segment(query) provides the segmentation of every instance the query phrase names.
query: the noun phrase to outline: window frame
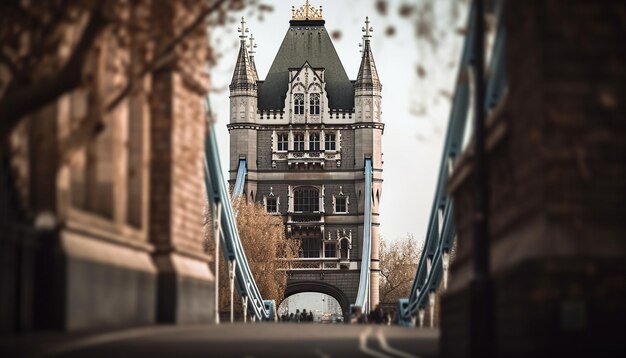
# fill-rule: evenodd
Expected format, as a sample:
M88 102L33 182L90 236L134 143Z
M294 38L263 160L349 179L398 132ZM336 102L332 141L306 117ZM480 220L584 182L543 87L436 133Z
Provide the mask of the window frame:
M305 149L305 133L303 132L294 132L293 135L293 150L296 151L304 151Z
M305 97L304 93L295 93L294 96L294 114L299 115L304 115L305 113L305 108L304 104L305 100L304 96Z
M271 197L271 196L266 198L265 207L267 213L274 214L279 213L279 209L278 204L279 206L279 202L277 197ZM272 211L270 211L270 205L271 200L273 203L274 210Z
M321 104L321 95L318 93L313 93L309 95L309 114L314 115L318 115L320 114Z
M293 208L294 213L320 213L320 189L313 187L300 187L294 189L293 196ZM309 194L309 195L301 196L301 193L305 193ZM317 195L310 195L314 191Z
M320 133L318 132L310 132L309 135L309 150L312 151L320 151Z
M300 258L321 258L321 248L320 248L322 240L318 237L308 237L306 238L300 238L301 242L301 253Z
M338 258L338 246L337 242L325 242L324 245L324 258ZM334 252L334 255L329 255L329 251L330 252ZM330 249L332 246L332 251Z
M333 132L328 132L330 133L325 133L324 137L325 149L327 151L335 151L337 150L336 139L337 135ZM329 137L332 136L332 140L329 140ZM329 148L330 144L332 144L332 148Z
M277 135L277 151L288 151L289 141L289 136L288 132L278 132Z
M343 214L348 213L348 198L345 196L338 196L336 197L335 198L335 208L334 212L339 214ZM343 210L339 210L340 203L338 202L343 201Z

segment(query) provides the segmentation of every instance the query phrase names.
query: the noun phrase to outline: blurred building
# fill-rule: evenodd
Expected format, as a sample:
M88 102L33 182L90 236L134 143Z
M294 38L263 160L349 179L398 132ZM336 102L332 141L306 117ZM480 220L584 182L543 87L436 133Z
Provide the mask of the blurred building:
M138 72L152 53L145 45L152 42L158 49L167 43L196 17L199 7L175 1L161 1L153 5L132 5L130 16L144 14L149 32L129 32L128 41L119 41L111 31L105 31L91 50L91 59L85 70L92 83L64 95L59 100L28 116L11 135L11 156L2 163L0 203L0 333L46 329L74 330L157 323L209 322L213 316L214 279L208 265L210 258L203 249L203 215L204 207L203 156L206 119L203 99L208 89L206 33L202 25L186 39L159 69L140 79L137 87L111 112L101 113L98 108L129 80L129 74ZM84 119L102 115L103 130L86 143L70 153L74 133ZM73 36L67 36L68 46L72 46Z
M626 5L621 1L532 1L504 1L501 34L506 30L504 49L508 87L504 99L491 111L486 123L486 134L489 205L490 260L493 291L492 305L495 328L492 345L496 356L520 357L531 356L610 356L623 349L626 291L626 120L626 66L624 46ZM472 308L476 305L471 296L474 256L472 153L470 149L461 156L447 186L455 201L455 220L458 236L458 251L451 268L450 284L441 304L441 347L443 356L469 356Z
M364 35L361 66L355 80L350 80L336 52L323 20L321 8L310 7L308 1L304 7L293 9L287 32L265 79L259 79L254 62L254 43L247 50L245 22L241 28L241 44L230 88L230 180L234 184L239 165L246 165L248 171L244 192L248 201L262 203L268 212L282 216L288 238L300 240L302 249L301 259L292 263L286 291L287 296L301 292L321 292L335 297L347 313L348 305L355 301L358 289L363 233L365 195L373 195L373 211L370 303L374 306L378 303L378 278L379 203L382 186L382 161L381 142L384 125L381 120L381 86L370 46L369 21ZM372 193L364 193L364 161L371 157L374 172Z

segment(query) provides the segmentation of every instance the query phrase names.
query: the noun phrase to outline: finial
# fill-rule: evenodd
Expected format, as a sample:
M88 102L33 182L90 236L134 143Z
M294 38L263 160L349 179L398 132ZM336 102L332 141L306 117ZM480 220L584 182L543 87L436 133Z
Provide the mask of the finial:
M365 27L361 28L364 33L363 38L365 41L369 41L370 36L371 38L370 32L374 31L373 30L373 29L370 25L369 17L366 17L365 23Z
M244 17L242 15L241 22L241 27L237 29L240 33L239 37L241 42L245 42L246 36L247 38L246 33L250 32L249 31L249 29L245 27L246 22L245 21Z
M257 48L257 45L253 36L253 34L250 34L248 48L249 55L252 56L256 53L255 49Z
M300 8L296 9L292 5L292 20L322 20L322 7L316 8L310 5L309 0L306 0L305 5L301 6Z

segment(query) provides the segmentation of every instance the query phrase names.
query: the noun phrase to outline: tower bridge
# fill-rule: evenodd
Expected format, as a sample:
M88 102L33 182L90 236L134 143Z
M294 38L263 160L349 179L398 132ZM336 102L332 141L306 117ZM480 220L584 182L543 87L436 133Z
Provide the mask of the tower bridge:
M360 67L355 80L350 80L335 50L320 9L307 5L302 10L294 11L284 38L265 79L259 79L251 51L255 48L248 45L246 23L241 21L239 51L230 87L230 182L248 201L262 204L269 213L282 217L288 238L301 241L301 257L289 263L287 294L308 291L326 292L337 298L347 316L348 304L356 301L363 268L370 267L366 302L372 307L378 304L379 270L378 266L379 218L379 204L382 188L382 153L381 142L384 126L381 116L381 86L370 45L371 27L368 18L363 29L364 46ZM371 161L372 182L370 190L366 183L366 161ZM373 199L372 205L367 205L367 199ZM365 224L370 216L372 224ZM370 251L370 257L361 256ZM242 178L242 165L246 171ZM363 252L364 246L372 249Z
M184 106L155 105L151 112L122 111L94 144L80 152L76 163L56 163L61 138L69 129L65 108L85 109L84 96L72 93L36 116L49 120L12 134L15 157L3 155L0 176L0 353L8 355L142 355L294 356L303 352L320 356L549 356L612 355L622 349L625 286L624 199L626 193L624 104L623 16L626 6L619 1L473 1L468 14L466 33L422 256L410 292L397 304L398 324L413 328L351 325L319 328L312 325L177 325L212 321L214 282L194 219L200 219L202 176L213 215L216 240L230 267L232 290L236 289L249 313L260 320L273 320L277 304L262 298L240 241L228 187L220 166L214 124L208 123L206 138L183 133L204 133L206 118L179 113ZM255 46L242 20L239 51L231 85L229 180L234 194L264 205L267 211L281 217L288 237L302 241L302 256L290 262L286 295L315 291L335 297L346 314L352 304L369 311L377 302L379 201L382 191L382 152L381 86L371 52L369 19L365 22L361 64L355 80L349 80L326 31L321 10L307 3L293 12L287 33L265 80L259 78L254 61ZM186 102L196 115L206 91L175 80L174 66L166 66L152 76L154 101L172 102L172 93L185 93ZM492 42L485 42L485 15L495 23ZM145 95L132 96L132 108L147 107ZM435 307L441 306L440 328L431 330ZM26 196L32 212L21 212L20 196ZM188 11L165 0L169 10ZM129 161L142 169L131 176ZM456 260L451 260L453 243L458 242ZM174 25L160 28L169 38ZM129 135L114 141L114 133ZM143 129L150 124L150 139ZM113 56L109 50L97 56Z

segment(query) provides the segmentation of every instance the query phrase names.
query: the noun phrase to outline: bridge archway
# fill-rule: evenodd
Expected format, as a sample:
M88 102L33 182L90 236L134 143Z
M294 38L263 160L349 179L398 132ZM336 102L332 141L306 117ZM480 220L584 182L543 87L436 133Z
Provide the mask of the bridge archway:
M313 292L326 294L336 299L340 306L344 317L344 322L349 319L349 311L350 301L344 292L334 285L321 281L297 281L293 282L289 282L285 290L283 301L290 296L300 293ZM281 301L277 308L283 302Z

